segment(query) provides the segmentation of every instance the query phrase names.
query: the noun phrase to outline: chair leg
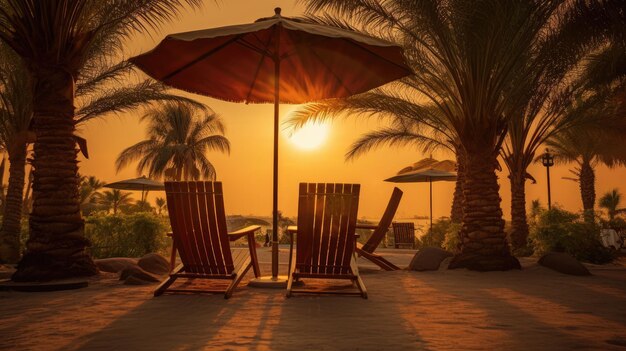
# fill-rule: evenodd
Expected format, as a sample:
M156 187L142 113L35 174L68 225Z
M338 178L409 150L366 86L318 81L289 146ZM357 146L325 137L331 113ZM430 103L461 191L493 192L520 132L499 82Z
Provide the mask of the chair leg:
M257 278L261 276L256 249L254 236L254 232L248 233L247 238L247 239L250 252L250 256L255 277Z
M362 280L359 273L355 255L354 254L351 260L351 268L354 275L356 275L356 284L359 289L362 298L367 299L368 297L366 288L363 281Z
M167 289L168 287L172 285L177 278L178 277L172 276L182 271L184 266L181 264L173 270L169 277L164 281L155 289L154 294L155 297L162 295Z
M242 266L242 267L237 273L235 277L229 286L226 290L224 294L224 299L228 299L231 297L234 290L241 281L247 272L253 264L252 265L251 259L247 259Z
M175 242L176 241L173 241L172 246L172 250L170 260L170 271L172 271L175 269L177 248Z
M294 260L290 262L290 266L288 271L288 275L287 290L286 297L289 298L292 296L292 288L294 281L293 274L295 271L295 260Z

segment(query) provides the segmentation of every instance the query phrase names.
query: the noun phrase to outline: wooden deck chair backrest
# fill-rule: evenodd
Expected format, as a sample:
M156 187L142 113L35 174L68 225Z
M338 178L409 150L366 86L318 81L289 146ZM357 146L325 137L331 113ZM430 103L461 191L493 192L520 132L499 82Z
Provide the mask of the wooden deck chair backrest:
M384 238L389 229L401 200L403 193L399 188L395 187L393 191L387 206L383 215L380 220L379 224L374 231L371 236L361 249L369 253L373 253Z
M406 245L411 246L409 247L414 248L415 242L415 230L414 223L410 222L404 223L394 222L393 225L394 238L394 242L396 247Z
M234 268L227 231L222 188L221 182L189 181L191 182L165 182L167 204L172 230L174 243L178 249L181 260L185 267L185 271L204 275L233 275Z
M333 275L350 274L350 263L355 247L355 229L357 216L360 188L360 184L329 184L301 183L299 188L298 221L296 260L296 267L300 273L326 275Z

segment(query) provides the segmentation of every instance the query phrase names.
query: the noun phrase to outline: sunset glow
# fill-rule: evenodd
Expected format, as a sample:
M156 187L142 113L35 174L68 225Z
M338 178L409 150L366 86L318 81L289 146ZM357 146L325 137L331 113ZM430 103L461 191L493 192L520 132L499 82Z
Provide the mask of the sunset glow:
M327 123L315 123L309 122L302 127L294 131L289 137L290 141L297 147L304 150L311 150L316 149L323 145L327 138L329 129Z

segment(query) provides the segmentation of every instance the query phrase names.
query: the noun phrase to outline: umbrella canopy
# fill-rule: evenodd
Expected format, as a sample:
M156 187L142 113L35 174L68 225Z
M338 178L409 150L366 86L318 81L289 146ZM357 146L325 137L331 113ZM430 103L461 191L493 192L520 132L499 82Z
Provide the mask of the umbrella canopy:
M399 171L396 176L384 180L388 182L401 183L428 182L430 185L430 226L432 231L432 182L441 181L455 181L457 177L456 170L456 162L449 160L438 161L431 158L426 158L417 162L410 166L404 168Z
M279 65L278 89L280 93L279 102L296 104L328 98L345 97L366 91L412 73L404 61L402 49L394 43L337 28L303 22L281 16L277 7L275 16L261 19L254 23L209 29L169 35L152 51L131 59L133 63L151 76L173 87L227 101L254 103L275 102L275 79Z
M253 103L274 103L273 202L272 277L276 281L278 269L278 228L277 219L279 103L303 103L328 98L340 98L363 92L413 73L404 62L403 49L396 44L342 29L304 22L300 20L282 17L280 8L275 8L275 16L260 19L253 23L168 35L158 46L148 53L136 57L130 60L149 75L173 87L227 101Z
M142 191L142 201L145 201L145 197L148 191L153 190L164 190L164 183L150 179L144 176L137 178L124 180L103 185L104 187L116 189L127 190Z

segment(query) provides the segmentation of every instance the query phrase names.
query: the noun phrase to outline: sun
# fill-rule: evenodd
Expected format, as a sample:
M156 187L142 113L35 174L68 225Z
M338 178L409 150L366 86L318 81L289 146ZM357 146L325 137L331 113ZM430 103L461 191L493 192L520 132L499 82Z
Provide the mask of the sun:
M324 143L327 138L329 129L327 124L323 123L307 122L303 127L299 128L290 136L289 135L289 140L297 147L304 150L312 150L320 147Z

